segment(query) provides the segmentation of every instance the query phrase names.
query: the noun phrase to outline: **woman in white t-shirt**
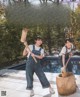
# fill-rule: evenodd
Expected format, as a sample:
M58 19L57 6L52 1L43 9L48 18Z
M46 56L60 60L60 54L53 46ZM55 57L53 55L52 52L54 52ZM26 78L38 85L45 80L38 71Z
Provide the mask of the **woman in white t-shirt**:
M43 71L41 66L40 61L44 56L44 48L43 50L40 46L42 45L42 38L40 37L36 37L35 42L35 44L31 45L29 45L29 47L32 52L33 53L29 52L30 51L26 48L24 49L23 54L24 55L28 54L27 55L26 70L26 74L27 84L27 88L25 89L31 90L30 96L33 96L34 95L33 86L33 75L35 72L38 77L40 81L43 88L49 88L50 93L53 94L55 93L49 82L46 77ZM34 56L36 58L37 62L38 63L35 62L32 56Z
M69 57L70 57L74 54L72 54L73 47L73 43L72 45L71 39L66 39L65 42L65 44L61 51L59 55L61 56L61 59L63 67L65 68L66 63ZM67 70L70 72L72 72L72 65L69 60L67 67Z

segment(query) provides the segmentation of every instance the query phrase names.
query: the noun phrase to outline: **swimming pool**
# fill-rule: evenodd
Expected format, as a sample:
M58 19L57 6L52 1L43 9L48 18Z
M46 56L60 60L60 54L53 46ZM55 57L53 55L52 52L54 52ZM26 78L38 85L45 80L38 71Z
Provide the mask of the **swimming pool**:
M42 67L44 72L49 72L56 73L60 73L61 72L61 68L60 59L58 56L46 56L41 62ZM71 57L70 61L72 65L72 72L75 74L80 74L80 56L75 56ZM9 68L10 69L21 70L25 70L26 64L26 59L25 62L22 64Z

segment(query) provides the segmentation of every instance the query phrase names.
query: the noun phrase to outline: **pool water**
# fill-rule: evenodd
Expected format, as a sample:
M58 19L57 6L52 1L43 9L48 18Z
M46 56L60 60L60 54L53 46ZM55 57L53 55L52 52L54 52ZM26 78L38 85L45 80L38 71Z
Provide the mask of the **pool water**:
M60 61L61 60L57 57L45 57L47 58L43 58L45 59L41 61L41 64L44 72L58 73L62 72L61 71L61 66L62 68ZM76 74L80 75L80 57L77 58L75 57L71 59L70 62L72 65L72 71L75 75ZM25 70L26 64L26 60L24 64L21 64L14 67L8 69L22 70Z

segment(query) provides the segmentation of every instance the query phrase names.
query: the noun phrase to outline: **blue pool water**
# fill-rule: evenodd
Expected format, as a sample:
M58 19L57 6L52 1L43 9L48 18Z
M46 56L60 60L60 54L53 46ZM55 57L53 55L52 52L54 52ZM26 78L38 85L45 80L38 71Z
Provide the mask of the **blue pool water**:
M43 59L41 63L42 65L43 71L46 72L59 73L61 72L61 66L59 57L46 57L45 59L44 57L44 61ZM76 74L80 75L80 57L72 57L70 61L72 65L72 71L75 75ZM24 70L25 70L26 65L26 61L25 63L18 66L16 66L9 69Z

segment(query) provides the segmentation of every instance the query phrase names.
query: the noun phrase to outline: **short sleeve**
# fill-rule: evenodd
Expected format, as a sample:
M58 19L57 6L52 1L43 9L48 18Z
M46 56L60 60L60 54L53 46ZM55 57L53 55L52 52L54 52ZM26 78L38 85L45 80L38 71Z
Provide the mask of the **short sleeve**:
M44 49L41 49L41 55L45 56L44 51Z
M32 51L33 49L33 45L29 45L30 50Z
M60 53L60 55L66 54L66 47L63 47Z

